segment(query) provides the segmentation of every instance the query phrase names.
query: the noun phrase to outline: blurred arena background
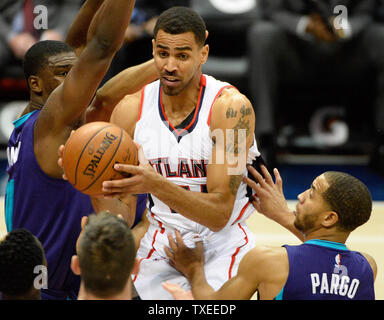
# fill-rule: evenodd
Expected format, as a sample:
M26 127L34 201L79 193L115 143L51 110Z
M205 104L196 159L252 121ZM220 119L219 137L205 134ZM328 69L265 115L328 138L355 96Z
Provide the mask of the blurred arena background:
M260 52L267 41L272 24L279 30L286 31L290 40L299 42L312 40L294 40L296 27L289 31L289 23L296 23L306 14L305 3L316 2L307 0L191 0L187 1L158 1L157 7L148 1L138 1L132 24L143 28L139 36L127 41L113 62L105 81L123 68L151 59L151 33L148 22L167 7L178 4L191 6L205 18L209 32L210 56L202 71L233 84L251 100L256 112L256 136L263 156L271 167L276 167L280 170L284 183L284 193L290 204L294 205L297 195L309 187L312 180L326 170L336 170L350 173L366 183L372 194L374 208L370 222L353 232L347 243L350 249L365 251L376 259L378 266L378 276L376 282L376 299L384 299L384 280L382 273L384 266L384 165L384 120L382 116L384 108L379 99L384 95L384 50L380 52L384 42L384 0L368 0L354 1L353 8L349 10L350 1L320 0L330 6L340 4L347 6L351 26L360 26L359 34L349 39L342 39L342 54L335 56L336 63L329 67L326 60L316 59L307 59L308 52L315 56L317 51L303 49L297 63L312 61L318 67L308 70L310 82L293 66L271 69L278 80L278 87L273 87L273 113L266 118L273 124L269 132L258 132L257 127L264 118L263 91L263 84L270 84L269 79L262 78L255 67L259 65L263 55L272 56L279 47L273 46L270 51ZM26 105L29 97L21 66L21 61L16 59L8 61L4 59L0 64L0 236L5 234L3 205L7 178L6 169L7 157L6 148L8 138L13 128L12 122ZM256 213L248 220L259 244L279 245L299 243L295 237L278 225ZM66 16L68 25L82 3L81 0L68 0L73 14ZM370 54L354 54L364 45L362 38L370 44L375 51ZM349 54L354 55L351 68L342 62L349 60ZM4 5L0 3L0 23L4 13ZM298 44L295 50L300 51L304 45ZM377 41L383 35L383 43ZM59 1L40 1L55 3ZM328 51L327 57L332 56Z

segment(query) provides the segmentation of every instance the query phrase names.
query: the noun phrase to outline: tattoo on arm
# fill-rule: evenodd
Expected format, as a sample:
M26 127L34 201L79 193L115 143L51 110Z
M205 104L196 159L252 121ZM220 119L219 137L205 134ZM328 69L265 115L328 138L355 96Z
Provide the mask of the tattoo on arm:
M236 111L231 107L230 106L227 110L226 115L227 120L229 118L235 118L237 115L237 111Z
M227 135L228 139L226 146L226 151L235 155L246 151L246 139L249 135L251 130L250 131L251 126L249 120L245 119L246 116L250 115L252 111L252 107L247 107L247 108L243 105L240 110L241 116L236 124L232 129L234 134ZM237 115L237 111L236 111L231 107L227 109L227 118L232 118ZM239 135L239 130L245 130L246 135Z
M230 177L229 186L232 194L235 195L237 194L238 189L243 177L243 175L231 175Z

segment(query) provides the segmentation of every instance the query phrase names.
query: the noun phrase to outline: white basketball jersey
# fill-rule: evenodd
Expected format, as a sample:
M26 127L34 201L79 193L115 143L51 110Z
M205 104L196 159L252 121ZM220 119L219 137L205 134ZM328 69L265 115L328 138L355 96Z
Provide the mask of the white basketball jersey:
M143 88L142 94L140 115L134 133L134 140L142 146L145 155L155 170L172 182L188 190L196 192L207 192L206 186L207 178L207 168L211 155L213 144L210 134L210 119L212 107L223 89L233 87L228 83L219 81L208 75L202 75L199 99L191 121L182 129L174 128L167 120L162 102L162 92L159 79ZM161 229L177 229L183 232L191 232L206 236L212 233L208 228L189 219L176 212L154 196L150 195L147 205L151 223ZM237 195L233 211L226 228L246 220L254 210L246 195L247 191L246 183L241 182ZM253 148L254 154L259 155L255 141Z

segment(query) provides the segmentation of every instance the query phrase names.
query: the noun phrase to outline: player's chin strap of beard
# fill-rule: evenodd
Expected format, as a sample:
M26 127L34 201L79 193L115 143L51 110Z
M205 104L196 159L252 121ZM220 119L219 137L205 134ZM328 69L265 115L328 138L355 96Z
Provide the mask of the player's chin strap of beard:
M262 157L259 152L255 152L254 150L250 149L248 154L247 163L247 164L252 166L254 168L264 177L264 176L261 169L261 165L267 166L266 165ZM246 197L251 198L254 193L252 188L248 186L247 187L247 192ZM258 183L258 182L252 174L248 171L248 178Z

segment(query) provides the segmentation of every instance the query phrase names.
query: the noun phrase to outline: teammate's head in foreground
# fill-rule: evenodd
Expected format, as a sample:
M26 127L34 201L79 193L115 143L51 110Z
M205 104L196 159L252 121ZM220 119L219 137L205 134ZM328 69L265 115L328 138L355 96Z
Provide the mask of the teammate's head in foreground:
M32 233L25 229L15 229L7 234L5 238L0 243L0 290L3 300L37 300L41 298L39 286L42 279L38 279L41 269L35 267L44 266L47 264L43 248L40 242ZM35 286L35 281L39 282Z
M108 212L102 212L95 215L90 215L87 219L83 217L82 224L83 229L79 237L77 244L77 256L73 256L71 266L74 273L81 276L82 281L78 299L131 299L131 282L129 278L135 267L137 267L135 245L131 230L127 223L121 218L119 218Z
M26 79L28 87L30 91L31 99L35 97L34 101L39 103L44 104L47 99L54 89L60 85L64 80L67 74L77 60L77 57L72 47L64 42L52 40L48 40L44 41L40 41L33 45L27 52L23 61L24 75Z
M178 94L191 85L200 85L201 66L205 63L208 57L209 47L205 43L208 34L204 20L194 11L187 7L172 7L164 12L160 15L154 28L153 51L155 62L160 78L161 84L165 94L173 96Z
M307 236L313 232L318 237L322 235L341 234L340 242L344 242L348 236L350 232L368 221L372 210L372 201L370 193L365 184L358 179L346 173L332 171L328 171L317 177L312 183L309 189L297 196L299 201L296 207L294 225L296 228ZM344 241L341 240L345 237Z

